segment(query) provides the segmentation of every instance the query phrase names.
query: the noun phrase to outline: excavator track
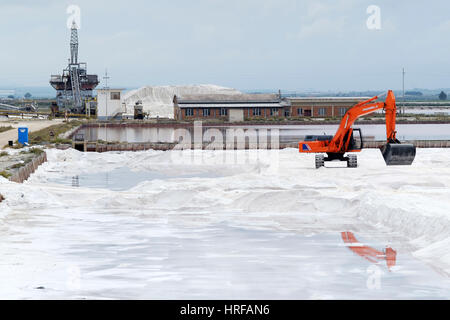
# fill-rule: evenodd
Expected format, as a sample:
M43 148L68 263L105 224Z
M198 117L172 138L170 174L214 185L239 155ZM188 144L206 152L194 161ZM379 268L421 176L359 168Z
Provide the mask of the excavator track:
M325 157L323 154L317 154L319 155L315 155L315 165L316 169L321 168L319 167L324 167Z
M350 154L349 156L348 154L347 167L352 168L357 168L358 164L357 166L357 155Z

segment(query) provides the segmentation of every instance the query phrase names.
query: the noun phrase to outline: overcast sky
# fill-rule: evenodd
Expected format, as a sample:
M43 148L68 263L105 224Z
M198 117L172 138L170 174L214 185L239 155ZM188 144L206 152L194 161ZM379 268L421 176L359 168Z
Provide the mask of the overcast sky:
M118 1L96 0L65 1L57 0L0 0L0 86L47 86L50 74L60 73L69 58L70 31L66 27L68 5L75 4L81 8L80 60L88 62L88 72L103 75L108 68L111 86L139 87L145 85L188 84L216 84L244 90L280 88L284 90L369 90L399 89L402 85L402 67L406 68L406 88L429 88L450 87L450 2L443 0L422 1L380 0L190 0L136 0ZM380 9L381 29L368 29L366 22L371 15L366 12L369 5L377 5Z

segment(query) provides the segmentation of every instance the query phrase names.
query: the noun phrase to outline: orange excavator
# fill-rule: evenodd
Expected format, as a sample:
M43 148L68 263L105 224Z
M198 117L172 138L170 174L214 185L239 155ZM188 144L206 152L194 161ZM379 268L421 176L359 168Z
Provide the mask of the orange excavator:
M379 147L387 165L411 165L414 160L416 153L416 149L414 145L410 144L401 144L396 137L396 106L395 97L393 91L389 89L385 102L374 102L380 98L377 96L365 101L358 103L346 112L334 137L326 135L310 135L305 137L305 141L299 142L299 151L302 153L320 153L315 156L315 162L316 168L324 167L325 161L346 161L348 167L354 168L357 167L357 156L353 154L346 155L346 153L353 152L360 152L363 147L362 133L360 129L353 128L353 124L359 117L370 114L381 109L385 111L387 143Z

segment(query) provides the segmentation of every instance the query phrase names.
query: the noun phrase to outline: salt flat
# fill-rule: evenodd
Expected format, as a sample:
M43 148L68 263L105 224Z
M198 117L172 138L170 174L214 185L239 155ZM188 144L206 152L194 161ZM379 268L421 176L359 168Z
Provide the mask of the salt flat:
M313 156L300 154L294 149L268 151L156 151L112 153L81 153L74 150L47 150L49 159L23 186L0 178L0 192L7 198L0 206L0 298L126 299L187 299L208 298L217 299L359 299L450 298L450 149L418 149L414 165L406 167L386 167L379 150L364 150L359 155L359 168L314 168ZM389 268L383 258L373 263L350 250L341 237L342 232L352 232L360 243L381 251L388 246L397 252L395 265Z

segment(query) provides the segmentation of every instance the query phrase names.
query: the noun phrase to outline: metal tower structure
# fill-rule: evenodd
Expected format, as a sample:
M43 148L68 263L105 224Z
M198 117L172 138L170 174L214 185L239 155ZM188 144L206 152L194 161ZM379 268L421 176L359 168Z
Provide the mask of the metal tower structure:
M68 65L66 69L64 69L62 75L52 75L51 77L50 84L56 89L57 93L56 97L58 106L64 108L70 107L71 112L82 113L85 106L85 102L93 100L93 91L99 83L97 75L87 75L87 64L85 63L78 62L78 49L79 45L78 36L78 28L74 20L71 28L70 49L70 57Z
M71 32L71 39L70 43L71 57L71 64L77 64L78 62L78 31L77 26L75 21L74 20L72 25Z

